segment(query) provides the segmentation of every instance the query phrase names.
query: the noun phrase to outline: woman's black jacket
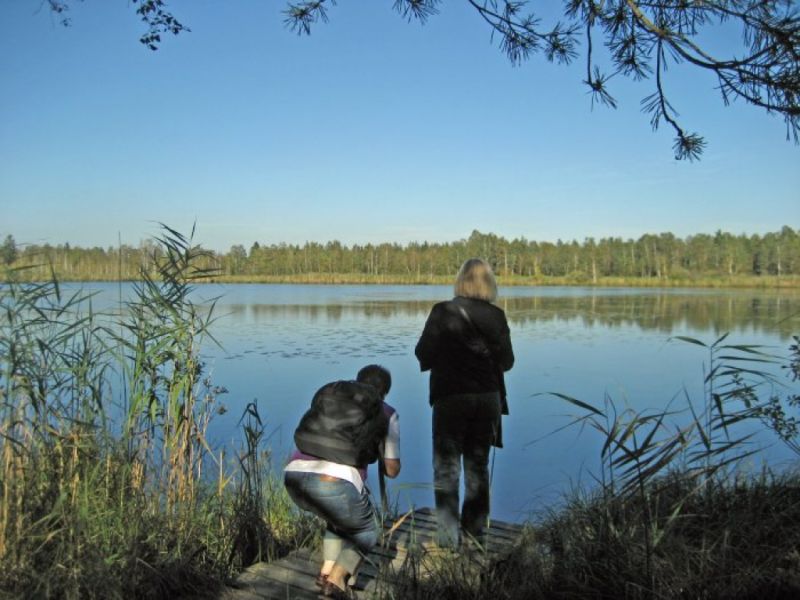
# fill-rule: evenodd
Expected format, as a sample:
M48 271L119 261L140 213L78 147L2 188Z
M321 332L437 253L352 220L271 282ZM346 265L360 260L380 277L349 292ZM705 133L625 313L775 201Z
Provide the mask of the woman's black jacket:
M422 371L430 370L430 402L448 396L471 393L500 392L504 410L507 415L503 374L513 366L514 360L509 328L503 310L488 302L459 296L452 300L438 303L433 307L415 350Z

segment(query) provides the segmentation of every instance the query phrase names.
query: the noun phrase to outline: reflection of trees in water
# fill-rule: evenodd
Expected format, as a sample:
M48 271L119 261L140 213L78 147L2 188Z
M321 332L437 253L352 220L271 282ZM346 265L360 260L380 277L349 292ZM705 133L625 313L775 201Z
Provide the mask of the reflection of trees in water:
M586 326L601 325L614 327L635 325L641 328L671 333L675 328L686 327L695 330L733 331L737 329L751 328L756 331L776 333L785 339L800 330L800 296L759 296L747 294L705 295L685 295L663 294L659 295L600 295L596 296L516 298L501 302L510 321L519 324L580 318Z
M669 334L677 327L686 327L697 330L729 331L744 328L779 334L783 338L797 333L800 328L800 295L731 293L727 294L637 294L566 296L559 297L543 296L502 298L498 303L505 311L512 325L532 324L542 322L581 320L588 327L597 325L617 327L634 325L644 329L659 330ZM313 305L234 304L225 306L222 312L229 312L234 319L274 320L320 320L339 321L344 318L389 318L398 316L418 318L423 323L434 301L365 301L343 304Z

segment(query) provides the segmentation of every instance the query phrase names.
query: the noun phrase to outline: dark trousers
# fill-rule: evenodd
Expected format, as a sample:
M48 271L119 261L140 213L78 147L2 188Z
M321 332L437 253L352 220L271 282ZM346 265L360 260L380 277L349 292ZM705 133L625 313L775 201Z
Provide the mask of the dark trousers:
M483 393L451 396L435 400L433 409L434 486L438 528L438 544L446 546L456 546L459 541L459 522L464 533L479 539L483 535L490 509L490 477L488 465L490 449L495 439L501 414L500 393ZM464 500L459 520L459 488L462 458L465 482Z

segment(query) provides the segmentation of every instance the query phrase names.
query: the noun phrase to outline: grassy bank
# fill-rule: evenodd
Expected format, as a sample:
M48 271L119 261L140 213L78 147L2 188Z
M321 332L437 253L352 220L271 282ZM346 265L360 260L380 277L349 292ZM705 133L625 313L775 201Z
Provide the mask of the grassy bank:
M566 506L526 529L509 554L490 558L477 549L445 557L422 553L404 570L398 583L383 588L381 599L450 600L629 599L701 598L710 600L793 599L800 596L800 477L763 475L729 480L714 478L700 486L691 475L674 474L647 486L643 497L628 498L603 491L590 495L573 494Z
M700 598L709 600L792 599L800 597L800 463L796 461L794 469L780 473L742 468L746 459L756 453L749 434L740 430L741 424L761 423L800 457L800 397L795 386L800 378L800 339L795 338L789 360L772 358L756 346L726 344L726 335L710 344L684 337L685 342L704 346L708 352L704 398L658 411L636 412L616 405L608 396L600 407L567 396L555 394L577 411L573 424L601 437L602 445L592 491L577 490L567 496L563 505L533 520L511 552L501 557L490 556L473 547L453 555L421 552L413 556L399 580L382 588L382 599L405 598L417 600L525 600L573 598L644 599ZM787 366L792 387L764 386L778 383L767 364Z
M226 390L210 380L199 357L203 343L212 343L213 305L195 306L190 299L193 286L214 275L196 266L204 256L182 235L165 229L158 272L135 282L133 297L115 314L96 314L82 291L66 294L57 281L21 284L13 271L0 291L0 598L208 598L241 569L254 561L274 559L297 547L319 543L320 522L296 511L275 476L264 443L265 424L255 404L248 405L242 417L240 447L225 451L208 446L205 434ZM723 337L707 347L708 357L706 392L700 406L684 408L684 423L672 425L673 412L637 413L617 409L609 399L601 408L562 395L579 412L575 423L604 436L597 486L590 492L575 492L560 508L535 521L512 555L491 560L476 550L442 562L424 578L412 562L400 582L382 587L386 598L765 598L800 592L800 478L794 474L741 474L734 466L750 452L746 436L735 436L738 422L757 420L774 429L780 439L797 448L797 395L758 397L770 376L759 367L771 359L755 347L726 345ZM789 372L800 375L800 352L795 345Z
M255 405L249 405L242 421L242 440L238 449L227 452L209 447L204 434L225 390L214 385L204 373L198 350L207 338L212 311L188 300L191 284L207 274L194 268L196 257L189 241L169 230L161 240L166 252L156 280L146 277L137 283L134 297L118 314L95 314L90 299L79 292L67 296L56 281L39 284L18 284L13 272L0 290L0 598L193 598L213 595L226 579L254 560L268 560L311 541L319 534L319 523L298 514L278 483L269 477L269 456L263 449L264 425Z
M766 275L762 276L744 275L725 277L703 275L679 277L600 277L593 279L587 276L547 276L532 277L499 275L497 283L501 286L571 286L594 287L677 288L785 289L792 290L800 289L800 276L791 275L779 276ZM357 273L309 273L290 275L224 275L217 272L202 281L208 283L243 284L248 283L279 284L370 285L439 285L452 286L454 276L407 275L390 274L372 275ZM49 267L38 267L20 274L20 279L31 280L40 280L50 273ZM85 279L62 277L57 273L58 280L73 282L100 281L112 282L119 280L112 276L101 276Z
M589 277L539 277L501 276L497 278L499 286L573 286L606 287L673 288L750 288L773 289L800 289L800 276L778 276L683 277L679 278L601 277L594 280ZM300 275L268 276L214 276L210 281L221 283L309 284L347 284L370 285L375 284L398 285L440 285L453 286L453 276L441 276L367 275L355 273L309 273Z

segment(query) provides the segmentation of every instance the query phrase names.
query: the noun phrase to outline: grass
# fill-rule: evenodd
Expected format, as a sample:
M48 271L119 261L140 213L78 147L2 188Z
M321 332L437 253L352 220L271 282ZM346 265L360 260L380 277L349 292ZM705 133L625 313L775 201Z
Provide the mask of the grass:
M505 287L522 286L575 286L598 287L678 288L763 289L800 289L800 276L794 275L737 275L727 276L698 274L664 277L604 276L593 279L590 275L582 274L559 276L538 276L504 275L500 273L498 277L498 284ZM211 271L205 281L216 283L308 284L341 285L441 285L452 286L452 275L435 275L423 273L390 273L380 274L324 272L316 272L276 275L256 274L234 275ZM21 277L29 281L41 281L51 275L51 267L42 264L24 268ZM118 281L116 274L107 271L90 278L72 277L57 272L60 281Z
M499 275L498 284L502 286L568 286L613 287L676 288L764 288L795 289L800 288L800 277L794 275L777 277L773 276L740 275L723 277L702 275L664 278L648 277L600 277L595 281L589 276L542 276L532 277ZM348 284L369 285L373 284L412 285L441 285L452 286L452 276L388 274L372 275L357 273L307 273L292 275L215 275L211 281L223 283L313 284Z
M602 491L590 495L574 494L562 508L543 518L536 526L527 527L508 554L489 558L463 552L441 562L422 577L419 569L407 568L394 586L382 587L381 599L398 598L418 600L460 600L465 599L526 600L572 598L702 598L710 600L761 598L797 598L800 588L800 477L796 475L774 475L766 473L727 480L715 477L710 484L698 488L694 479L675 472L649 485L644 504L640 499L609 496ZM651 522L651 531L641 527L645 519Z
M65 297L57 281L19 284L13 271L0 291L0 596L11 598L165 598L210 596L230 577L252 561L273 558L316 538L319 524L299 514L270 474L269 455L261 449L264 428L256 406L249 405L243 419L243 443L230 458L208 446L205 433L223 392L204 375L198 349L208 338L214 306L194 306L188 297L194 283L210 274L193 267L201 252L184 236L165 227L160 243L164 250L157 277L142 276L133 297L118 314L102 315L92 312L91 299L79 291Z
M272 560L298 547L318 544L321 523L297 511L270 470L270 454L263 449L265 427L255 402L247 406L241 421L242 444L228 453L210 447L205 435L225 390L211 382L198 355L201 345L212 342L213 304L196 306L189 300L192 287L216 275L195 267L204 255L187 237L165 227L157 273L143 273L132 299L117 314L96 314L82 291L65 294L56 280L23 284L13 270L0 290L0 598L169 598L213 596L228 579L256 560ZM707 354L703 405L641 413L618 408L609 397L600 408L562 394L557 395L580 411L574 422L603 436L598 484L593 492L575 492L563 505L528 526L512 553L497 558L466 552L442 561L423 578L411 562L400 580L379 586L383 598L767 598L796 597L800 590L800 475L764 472L747 475L733 467L750 452L747 436L735 434L738 423L755 420L776 428L790 447L798 441L790 412L798 407L794 394L777 420L774 393L762 404L758 387L771 382L765 365L774 359L755 346L732 345L723 337L710 344L687 338L681 341L702 347Z
M738 466L752 453L749 434L736 434L737 425L756 419L774 428L775 421L759 409L773 404L774 394L759 404L758 386L775 382L769 366L775 359L754 345L729 344L724 335L709 345L691 337L680 340L703 347L709 356L704 375L705 391L702 406L694 407L687 396L687 408L669 407L662 411L636 411L618 408L610 397L599 407L562 394L555 395L581 411L573 423L599 433L603 440L597 484L592 491L574 491L560 507L552 509L535 523L530 523L511 551L499 558L462 551L425 569L424 558L413 558L399 578L380 585L382 599L446 600L490 598L498 600L573 598L616 598L647 599L676 598L731 599L800 598L800 471L749 473ZM795 375L800 362L796 345L789 367ZM777 427L776 432L784 442L795 430ZM796 407L796 396L787 396L786 407ZM796 447L796 438L787 442L790 448Z

